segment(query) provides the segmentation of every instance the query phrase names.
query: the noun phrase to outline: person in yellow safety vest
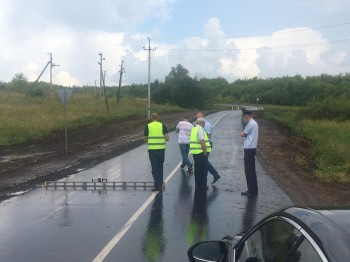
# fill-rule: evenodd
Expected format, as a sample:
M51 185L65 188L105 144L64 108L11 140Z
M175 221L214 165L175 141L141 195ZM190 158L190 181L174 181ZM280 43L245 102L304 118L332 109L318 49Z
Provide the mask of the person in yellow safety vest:
M152 188L152 191L162 191L163 179L163 166L165 153L166 143L169 139L167 128L164 124L158 121L159 117L158 113L151 113L151 122L145 127L144 134L144 141L148 143L148 150L150 162L151 162L152 174L154 181L154 188Z
M203 128L205 124L205 118L198 118L196 122L197 122L197 126L193 127L191 131L190 142L190 151L193 156L194 162L194 167L195 183L198 188L208 189L207 184L207 176L208 172L207 165L207 155L211 150L210 142L208 136Z
M213 178L212 184L216 183L221 177L218 172L215 168L210 162L209 159L209 155L211 154L208 154L207 157L207 168L209 173L212 174L214 179ZM203 128L204 130L207 134L209 138L211 147L211 150L213 150L213 128L210 122L206 121L204 126ZM199 111L196 115L197 118L205 118L205 117L204 113L200 112Z

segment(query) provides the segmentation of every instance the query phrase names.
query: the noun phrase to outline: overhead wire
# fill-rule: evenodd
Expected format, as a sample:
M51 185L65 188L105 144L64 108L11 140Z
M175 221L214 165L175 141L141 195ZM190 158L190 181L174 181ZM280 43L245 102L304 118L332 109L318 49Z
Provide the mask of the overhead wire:
M314 27L306 28L292 29L288 29L286 30L280 29L273 33L274 34L285 34L304 31L309 31L319 29L323 29L327 28L343 26L350 25L350 22L345 22L347 23L344 23L329 25ZM230 39L245 38L251 38L256 37L267 36L271 35L271 33L269 34L265 33L267 34L246 35L236 36L213 37L197 37L203 40L226 39ZM175 37L153 37L152 40L160 39L164 40L169 39L175 39Z
M244 48L236 48L214 49L195 49L187 48L189 49L183 48L165 48L159 47L156 49L161 50L176 51L203 52L222 52L243 51L247 51L259 49L266 49L270 50L275 49L289 48L306 47L322 45L327 45L340 44L349 43L350 39L341 39L339 40L335 40L319 42L306 43L296 44L283 45L275 46L263 46Z
M213 49L208 49L202 48L204 49L188 48L166 48L158 47L159 50L177 51L192 52L222 52L243 51L247 51L259 49L267 49L269 50L274 49L289 48L304 47L322 45L328 45L348 43L350 42L350 39L341 39L339 40L333 40L320 42L308 43L293 44L276 46L262 46L246 48L235 48ZM278 31L272 34L279 34L284 34L321 29L350 25L350 21L346 23L337 24L321 26L309 28L303 28L291 30ZM240 36L232 37L228 36L224 37L215 37L199 38L202 40L218 40L223 39L234 41L235 39L246 38L253 38L271 35L271 34L258 34L260 35ZM155 39L172 39L170 38L152 38Z

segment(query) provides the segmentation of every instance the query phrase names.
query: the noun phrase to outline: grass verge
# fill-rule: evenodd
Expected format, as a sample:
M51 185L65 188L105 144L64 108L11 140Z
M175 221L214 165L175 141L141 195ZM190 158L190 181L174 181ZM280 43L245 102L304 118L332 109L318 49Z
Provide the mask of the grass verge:
M304 108L294 107L270 106L265 106L264 116L270 119L274 119L282 123L292 129L297 134L305 137L312 141L312 156L318 167L314 174L324 182L342 184L350 187L350 149L350 121L338 121L311 119L302 116Z
M56 93L52 93L50 97L40 98L42 97L30 97L20 93L10 92L0 92L0 145L9 145L21 143L41 138L46 136L52 132L64 129L64 106ZM123 99L118 105L115 98L109 98L109 107L110 111L108 114L103 98L100 102L98 97L85 94L77 94L73 93L69 99L67 106L67 128L72 129L81 126L86 126L100 122L139 116L143 116L147 119L147 101L143 100ZM181 108L173 106L152 104L152 110L161 113L181 111Z

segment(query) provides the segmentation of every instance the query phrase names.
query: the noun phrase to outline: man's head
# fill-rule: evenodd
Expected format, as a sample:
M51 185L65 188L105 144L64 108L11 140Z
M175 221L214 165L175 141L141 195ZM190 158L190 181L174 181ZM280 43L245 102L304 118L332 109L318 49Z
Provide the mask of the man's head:
M157 113L152 113L151 116L151 120L153 121L157 121L159 118L159 114Z
M244 109L242 110L243 116L243 117L245 120L249 120L252 119L252 111Z
M187 121L188 122L189 121L189 117L187 115L183 117L183 121Z
M198 123L196 124L202 125L200 126L204 127L205 123L206 120L203 118L197 118L196 122Z
M196 118L204 118L205 117L204 113L200 112L199 112L196 114Z

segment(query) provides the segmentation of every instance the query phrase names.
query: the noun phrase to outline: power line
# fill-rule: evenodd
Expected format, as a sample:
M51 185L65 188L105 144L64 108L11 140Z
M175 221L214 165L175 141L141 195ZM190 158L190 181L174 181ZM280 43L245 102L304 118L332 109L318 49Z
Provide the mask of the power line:
M247 51L259 49L270 49L268 50L274 49L289 48L304 47L322 45L340 44L349 43L350 39L340 39L342 40L325 41L321 42L307 43L297 44L293 44L277 46L263 46L247 48L236 48L216 49L196 49L176 48L157 48L161 50L175 51L179 51L198 52L221 52L242 51Z
M345 26L350 25L350 22L346 22L348 23L344 23L329 25L322 26L307 28L302 28L298 29L290 30L279 31L272 34L285 34L298 32L315 30L318 29L322 29L336 27ZM215 37L200 37L200 39L205 40L233 39L240 38L249 38L256 37L267 36L271 35L271 33L269 34L265 33L267 34L246 35L236 36ZM155 37L154 39L164 40L169 39L178 39L174 37ZM282 30L284 29L280 29L278 30Z

